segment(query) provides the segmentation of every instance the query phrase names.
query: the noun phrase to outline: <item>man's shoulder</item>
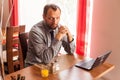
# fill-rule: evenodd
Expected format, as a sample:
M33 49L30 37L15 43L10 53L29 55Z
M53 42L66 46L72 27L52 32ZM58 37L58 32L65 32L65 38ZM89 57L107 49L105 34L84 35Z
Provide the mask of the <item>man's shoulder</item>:
M35 30L33 29L37 30L45 28L44 27L43 21L38 22L37 24L33 25L33 26L31 30Z
M34 26L39 27L45 26L44 25L44 21L41 21L37 23L32 27L36 27Z

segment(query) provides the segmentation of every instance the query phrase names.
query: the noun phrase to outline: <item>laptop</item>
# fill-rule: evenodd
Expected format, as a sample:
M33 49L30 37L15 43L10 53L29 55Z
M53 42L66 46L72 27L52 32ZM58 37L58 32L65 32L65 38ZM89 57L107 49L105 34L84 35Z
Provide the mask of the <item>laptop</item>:
M103 54L104 55L99 56L95 59L92 58L84 60L81 61L74 65L77 67L87 70L91 70L96 67L104 63L105 61L111 53L113 51L108 51Z

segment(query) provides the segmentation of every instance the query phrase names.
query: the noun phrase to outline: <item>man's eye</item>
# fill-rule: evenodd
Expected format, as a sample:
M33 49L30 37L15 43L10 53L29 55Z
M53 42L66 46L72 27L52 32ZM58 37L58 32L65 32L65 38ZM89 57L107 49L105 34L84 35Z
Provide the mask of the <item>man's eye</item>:
M52 17L47 18L50 20L58 20L60 18L58 17L54 18Z
M49 18L49 20L53 20L55 18Z

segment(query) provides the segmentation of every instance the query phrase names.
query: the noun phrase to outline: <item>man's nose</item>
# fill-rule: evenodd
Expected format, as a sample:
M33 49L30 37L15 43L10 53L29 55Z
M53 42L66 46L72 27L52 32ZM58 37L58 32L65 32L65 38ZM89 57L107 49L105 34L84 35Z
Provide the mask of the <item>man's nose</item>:
M53 23L57 23L57 19L55 17L53 20Z

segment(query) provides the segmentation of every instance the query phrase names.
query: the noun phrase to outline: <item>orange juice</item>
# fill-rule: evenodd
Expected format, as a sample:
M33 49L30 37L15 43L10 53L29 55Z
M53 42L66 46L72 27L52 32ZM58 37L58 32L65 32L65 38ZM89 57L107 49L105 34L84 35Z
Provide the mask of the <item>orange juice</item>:
M49 70L47 69L42 69L41 72L41 76L44 77L48 77L49 73Z

